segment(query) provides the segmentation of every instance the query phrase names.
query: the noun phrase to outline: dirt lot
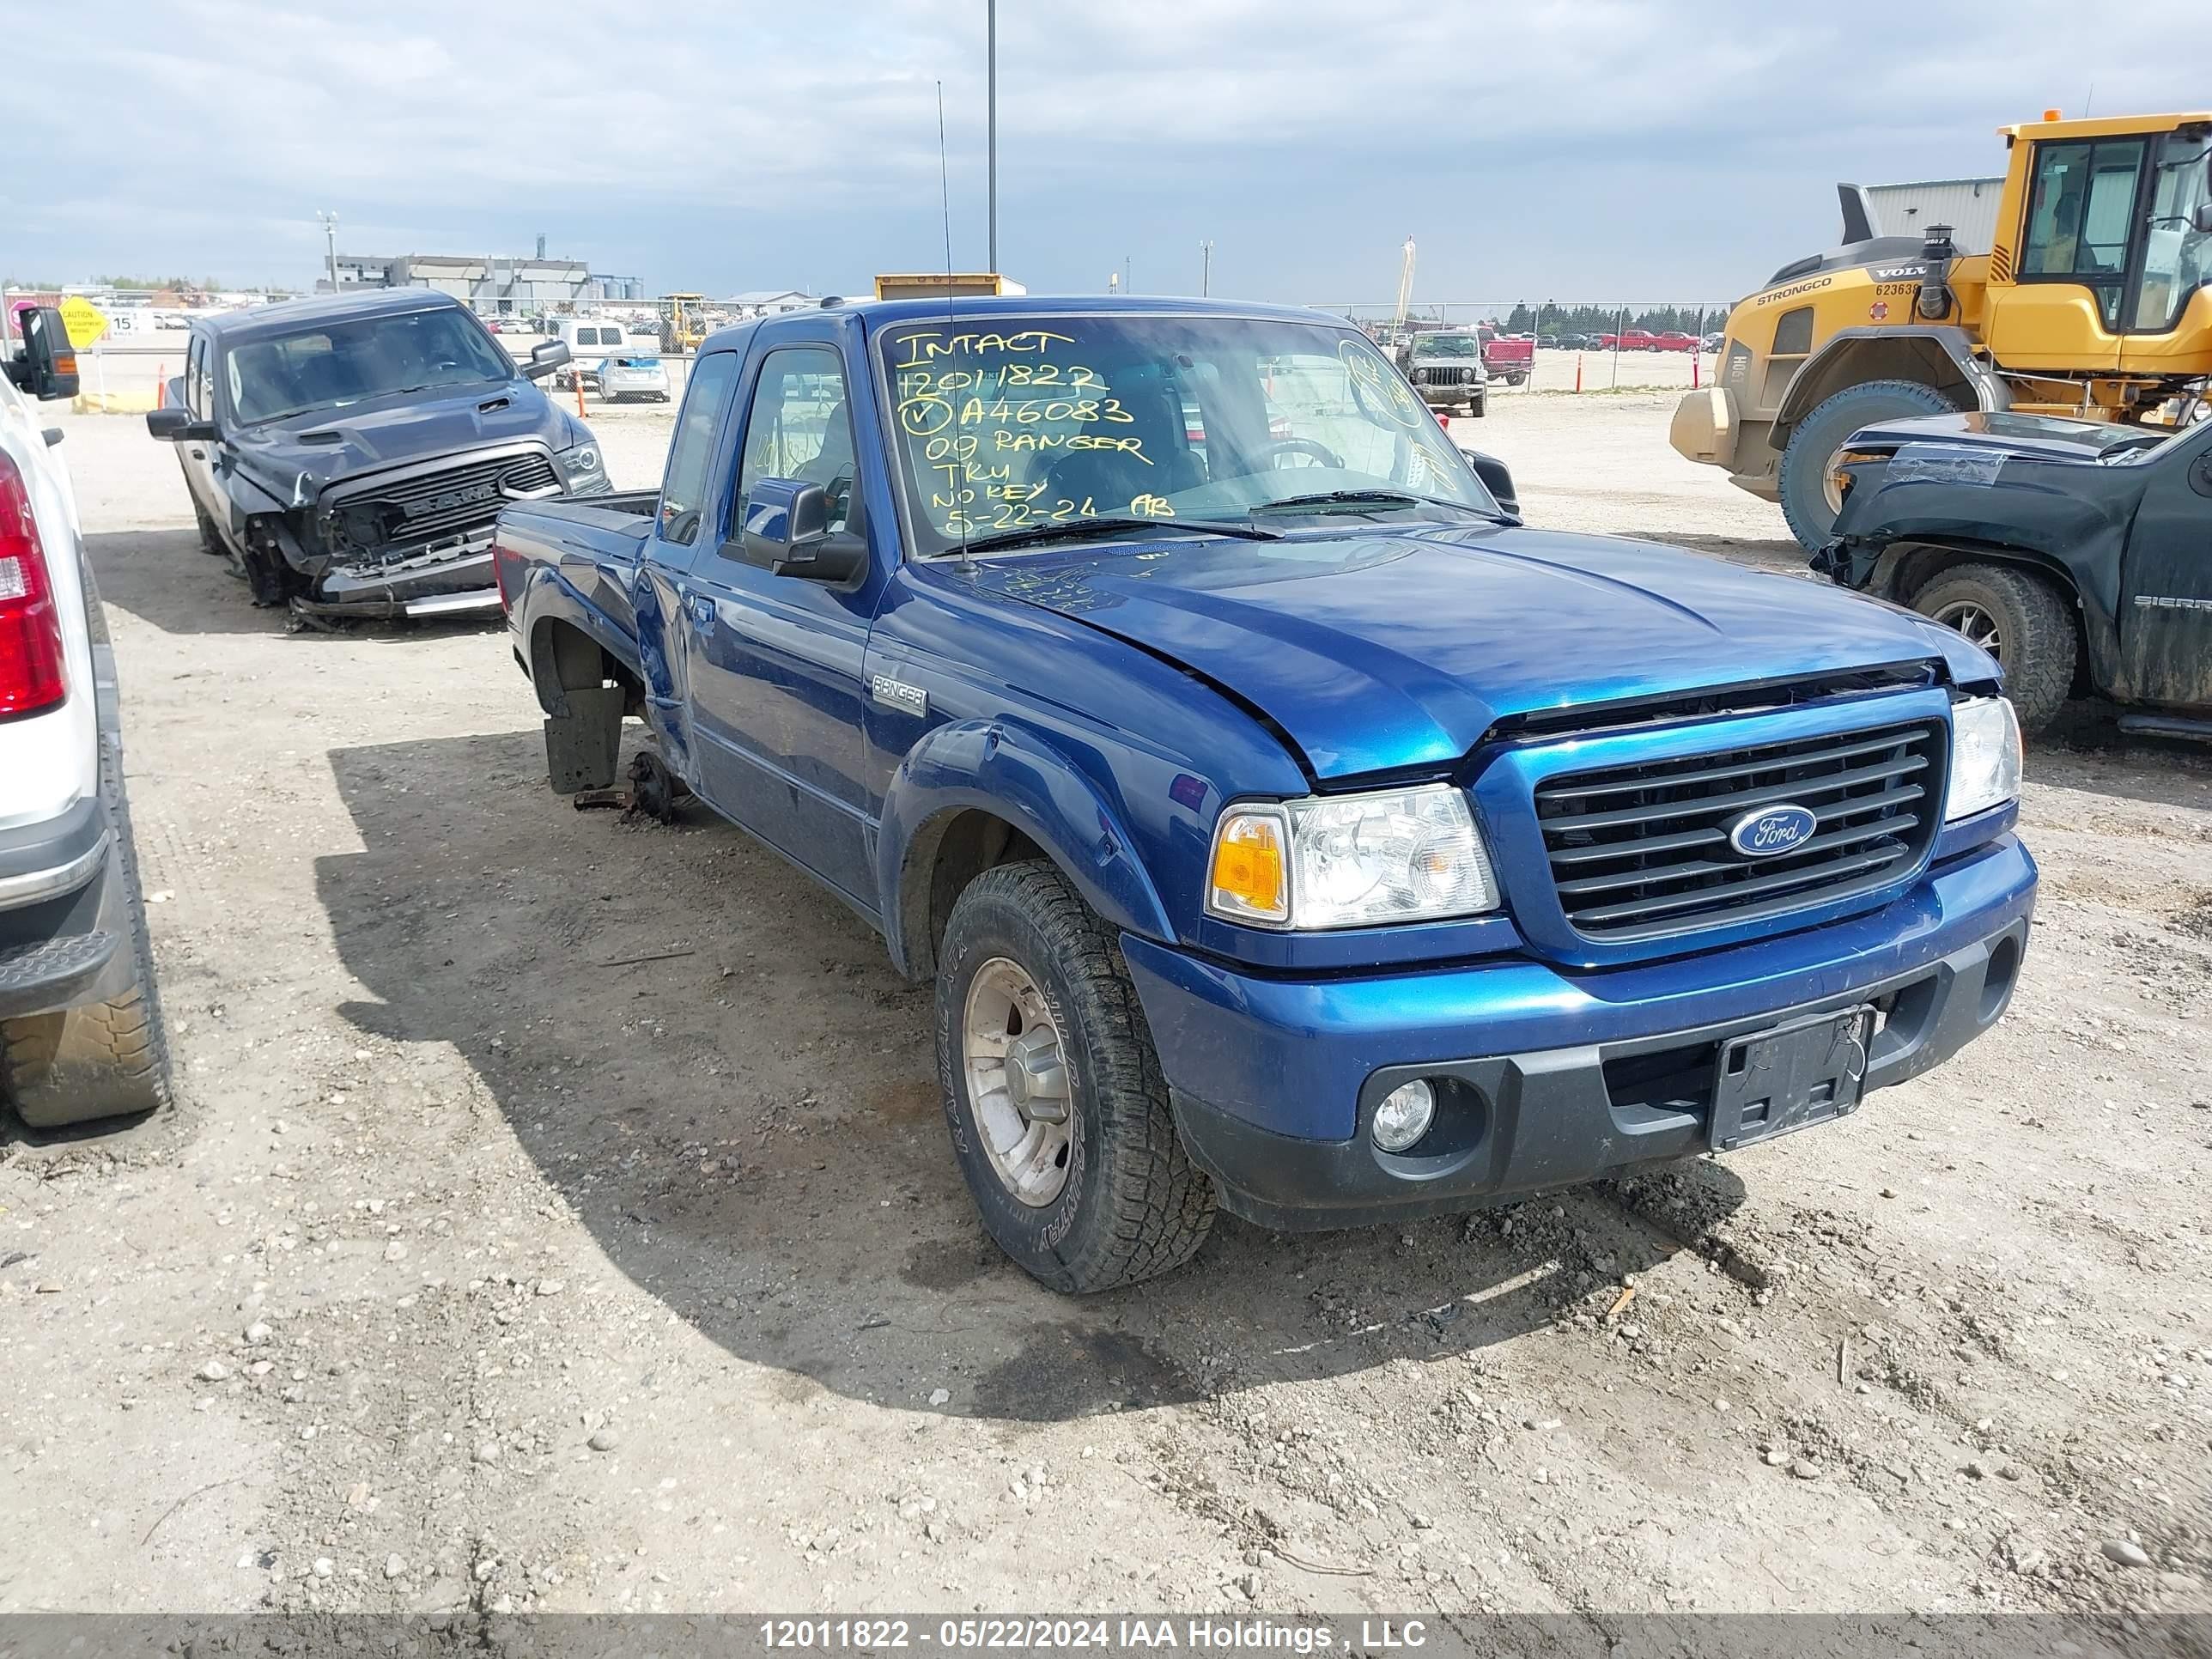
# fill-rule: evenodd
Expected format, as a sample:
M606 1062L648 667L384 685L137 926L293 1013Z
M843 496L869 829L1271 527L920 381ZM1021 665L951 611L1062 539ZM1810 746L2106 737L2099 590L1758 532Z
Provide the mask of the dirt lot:
M545 791L537 711L496 629L289 635L196 549L175 464L131 419L64 422L124 683L131 780L185 1103L125 1133L43 1140L0 1127L0 1609L1441 1608L1549 1610L2205 1608L2212 1571L2212 769L2194 752L2124 744L2098 720L2033 756L2026 828L2046 873L2038 939L2010 1018L1966 1056L1833 1127L1664 1177L1413 1228L1285 1238L1224 1219L1194 1268L1131 1292L1077 1303L1045 1293L999 1259L975 1224L936 1115L926 992L900 982L863 927L769 853L705 817L669 830L574 811ZM1665 449L1667 396L1512 397L1463 434L1513 462L1537 522L1685 538L1709 550L1793 566L1776 514ZM652 480L668 416L594 411L620 483Z

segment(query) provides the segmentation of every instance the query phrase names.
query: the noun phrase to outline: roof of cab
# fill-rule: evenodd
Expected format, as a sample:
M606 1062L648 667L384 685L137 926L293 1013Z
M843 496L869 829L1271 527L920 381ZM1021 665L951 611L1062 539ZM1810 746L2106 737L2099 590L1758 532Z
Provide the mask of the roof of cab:
M313 324L447 307L465 309L459 300L436 290L420 288L376 289L355 294L325 295L241 309L194 319L194 325L225 340L286 332Z
M820 310L793 311L746 321L714 331L701 344L702 352L726 349L758 329L774 329L823 314L857 315L870 330L908 322L982 323L1048 315L1148 315L1207 317L1351 326L1345 319L1313 307L1262 305L1209 298L1089 295L1024 295L853 301L824 305Z

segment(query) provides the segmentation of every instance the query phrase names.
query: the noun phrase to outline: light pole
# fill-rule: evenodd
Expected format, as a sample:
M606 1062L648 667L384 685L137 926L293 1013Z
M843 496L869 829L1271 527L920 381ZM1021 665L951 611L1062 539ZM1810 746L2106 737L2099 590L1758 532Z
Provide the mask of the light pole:
M1000 270L998 251L996 67L996 0L987 0L987 101L988 110L988 270L995 275Z
M331 289L334 295L338 292L339 285L337 256L335 251L335 237L338 217L335 212L319 211L317 216L325 231L328 271Z
M1201 297L1210 295L1210 267L1211 255L1214 244L1210 239L1200 243L1202 258L1201 278Z

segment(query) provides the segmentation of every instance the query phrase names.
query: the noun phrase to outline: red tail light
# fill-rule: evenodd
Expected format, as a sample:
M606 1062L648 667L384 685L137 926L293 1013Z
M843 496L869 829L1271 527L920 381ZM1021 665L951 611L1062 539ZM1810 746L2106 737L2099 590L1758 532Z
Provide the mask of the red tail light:
M60 624L28 491L13 458L0 451L0 720L33 714L64 702L66 691Z

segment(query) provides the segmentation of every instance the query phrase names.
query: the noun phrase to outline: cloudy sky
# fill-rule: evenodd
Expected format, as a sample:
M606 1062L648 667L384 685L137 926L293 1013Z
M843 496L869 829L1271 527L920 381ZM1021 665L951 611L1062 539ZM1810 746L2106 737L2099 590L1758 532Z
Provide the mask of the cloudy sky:
M1126 261L1139 291L1196 292L1201 240L1214 241L1213 291L1291 302L1388 301L1406 235L1418 239L1417 300L1698 300L1735 297L1784 260L1835 240L1833 185L1999 172L1995 126L2058 106L2069 113L2203 108L2211 99L2203 1L1924 0L1891 9L1719 0L1000 0L1000 264L1035 289L1097 290ZM698 0L686 6L385 0L341 8L295 0L116 0L91 15L41 4L10 24L8 61L52 70L50 94L11 96L0 275L23 281L129 270L306 284L319 270L319 209L339 214L343 252L526 252L542 232L551 252L664 289L860 290L875 271L941 266L936 84L945 86L955 263L984 263L984 0Z

